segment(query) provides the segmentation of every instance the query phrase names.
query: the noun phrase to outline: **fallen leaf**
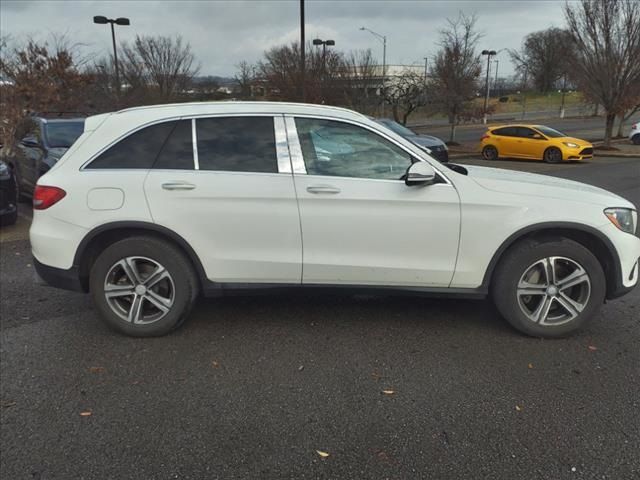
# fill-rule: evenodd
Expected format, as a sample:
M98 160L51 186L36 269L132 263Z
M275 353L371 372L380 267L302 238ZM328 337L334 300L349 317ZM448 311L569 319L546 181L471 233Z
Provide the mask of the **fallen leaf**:
M302 371L304 368L303 364L302 366L301 364L298 368L298 371Z
M529 369L533 369L534 367L532 363L529 363L528 366Z
M521 411L522 409L520 406L516 405L515 407L516 411Z
M84 412L80 412L80 416L86 417L87 416L91 416L92 414L92 412L90 411L82 411Z
M378 380L383 377L378 373L376 372L372 372L371 376L376 380Z
M597 349L598 348L592 345L589 345L587 348L591 351L596 351Z
M324 458L329 457L329 453L323 451L317 450L316 451L317 453L320 457Z
M7 401L3 402L2 401L1 405L3 408L7 408L13 406L14 406L18 403L14 401L12 402L5 402Z
M213 360L212 363L212 367L215 368L219 368L219 363L217 361Z
M89 372L92 373L103 373L107 370L104 367L100 366L94 366L89 368Z
M394 390L386 389L388 390L383 390L382 393L387 395L391 395L395 394L395 391Z

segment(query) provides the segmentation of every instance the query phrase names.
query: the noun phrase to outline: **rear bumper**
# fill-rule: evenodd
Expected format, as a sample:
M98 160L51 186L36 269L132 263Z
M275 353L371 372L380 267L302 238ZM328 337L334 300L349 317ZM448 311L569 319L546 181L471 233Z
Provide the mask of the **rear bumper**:
M77 267L74 266L69 269L61 269L42 264L34 256L33 261L37 276L36 281L58 288L79 292L85 292L79 274Z

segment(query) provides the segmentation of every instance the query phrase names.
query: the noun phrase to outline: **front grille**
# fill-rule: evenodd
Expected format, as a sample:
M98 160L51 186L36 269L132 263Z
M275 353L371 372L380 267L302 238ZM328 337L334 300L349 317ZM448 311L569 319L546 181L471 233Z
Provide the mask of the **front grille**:
M593 148L584 148L580 153L580 155L589 155L593 154Z

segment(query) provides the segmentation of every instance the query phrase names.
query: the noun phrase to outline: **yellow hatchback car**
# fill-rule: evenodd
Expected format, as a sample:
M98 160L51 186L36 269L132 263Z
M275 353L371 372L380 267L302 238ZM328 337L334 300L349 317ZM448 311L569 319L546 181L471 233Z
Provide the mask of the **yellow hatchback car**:
M549 127L538 125L507 125L492 127L482 136L480 147L483 158L487 160L496 160L500 158L516 158L538 160L543 160L549 163L558 163L563 161L580 160L588 159L593 157L593 145L587 141L567 136L563 133Z

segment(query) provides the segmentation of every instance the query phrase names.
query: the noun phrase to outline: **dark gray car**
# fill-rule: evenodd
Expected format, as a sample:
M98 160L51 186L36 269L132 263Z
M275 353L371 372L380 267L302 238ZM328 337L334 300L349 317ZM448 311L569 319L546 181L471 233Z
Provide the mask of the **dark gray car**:
M84 118L62 119L50 119L35 117L24 121L28 126L17 146L14 157L4 159L12 168L15 173L19 197L31 196L38 178L47 172L65 153L82 133L84 128Z
M417 145L428 153L437 160L444 163L448 162L448 149L445 143L437 137L421 134L417 134L408 128L391 119L382 118L373 120L385 126L397 134Z

